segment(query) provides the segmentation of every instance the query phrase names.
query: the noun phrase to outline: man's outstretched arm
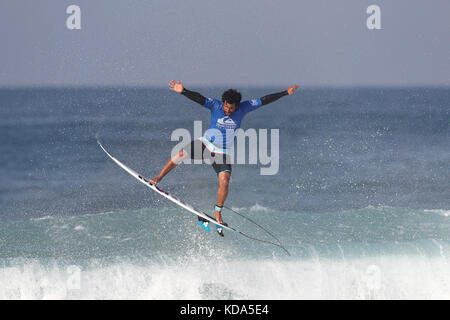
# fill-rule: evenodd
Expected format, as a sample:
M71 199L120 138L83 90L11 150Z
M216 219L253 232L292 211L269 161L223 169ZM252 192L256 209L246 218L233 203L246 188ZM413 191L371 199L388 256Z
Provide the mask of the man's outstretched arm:
M177 82L173 80L172 79L169 83L169 89L178 93L182 94L193 101L198 103L203 106L206 102L206 98L202 95L196 92L188 90L184 88L181 82Z
M287 90L280 92L272 94L270 94L260 98L262 105L266 105L277 100L286 95L290 95L294 93L295 90L299 88L298 84L294 86L290 86Z

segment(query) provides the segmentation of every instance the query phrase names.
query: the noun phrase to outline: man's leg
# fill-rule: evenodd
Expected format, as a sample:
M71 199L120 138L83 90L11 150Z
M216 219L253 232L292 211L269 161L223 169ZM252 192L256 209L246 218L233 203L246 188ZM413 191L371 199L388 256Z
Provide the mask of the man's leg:
M217 194L217 200L216 205L220 207L222 207L223 206L228 194L228 187L231 174L230 172L226 171L218 173L219 186ZM215 217L216 221L222 224L223 224L223 220L222 219L221 214L219 211L215 210Z
M178 154L174 155L171 159L169 159L160 172L157 176L150 180L151 183L156 184L182 161L187 157L187 153L182 150L180 150Z

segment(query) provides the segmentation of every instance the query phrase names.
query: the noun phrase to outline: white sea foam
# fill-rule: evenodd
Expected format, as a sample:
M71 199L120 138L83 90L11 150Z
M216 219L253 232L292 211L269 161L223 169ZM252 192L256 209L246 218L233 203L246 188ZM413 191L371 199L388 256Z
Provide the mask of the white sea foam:
M251 207L250 208L250 212L257 211L262 211L266 212L271 210L270 209L261 205L260 205L257 203Z
M57 263L45 266L37 261L30 261L26 263L0 269L0 299L450 299L450 274L449 261L444 257L427 258L418 256L395 256L364 257L345 260L314 259L291 261L259 260L241 261L198 261L179 263L135 263L128 261L118 262L107 265L92 262L85 267L61 265Z
M435 209L433 210L424 210L424 212L431 213L433 213L438 214L443 216L448 217L450 216L450 210L443 210Z
M44 216L42 217L36 218L32 218L29 220L34 221L42 221L47 220L55 218L51 216Z

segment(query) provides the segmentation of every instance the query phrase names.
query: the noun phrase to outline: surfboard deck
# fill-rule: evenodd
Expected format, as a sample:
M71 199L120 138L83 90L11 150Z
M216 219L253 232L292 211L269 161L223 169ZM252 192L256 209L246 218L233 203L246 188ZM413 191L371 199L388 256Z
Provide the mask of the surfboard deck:
M193 207L170 194L166 191L160 188L156 185L152 183L147 179L124 164L110 154L104 147L98 139L97 142L101 148L106 154L110 158L120 167L142 183L154 191L163 196L172 202L194 214L216 225L220 226L225 229L233 231L237 231L237 230L228 225L221 224L216 221L213 217L205 213L200 210Z

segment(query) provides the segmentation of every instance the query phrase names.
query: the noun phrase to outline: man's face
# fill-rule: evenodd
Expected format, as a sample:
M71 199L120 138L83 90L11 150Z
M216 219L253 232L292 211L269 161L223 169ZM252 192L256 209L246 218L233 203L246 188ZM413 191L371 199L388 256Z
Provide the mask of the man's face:
M229 116L233 114L236 110L236 106L235 104L231 104L226 101L223 104L223 108L225 115Z

